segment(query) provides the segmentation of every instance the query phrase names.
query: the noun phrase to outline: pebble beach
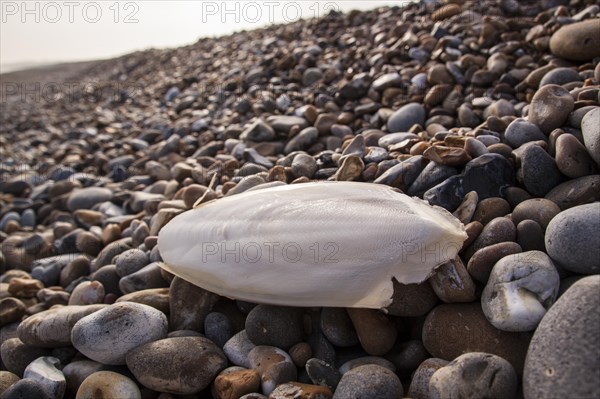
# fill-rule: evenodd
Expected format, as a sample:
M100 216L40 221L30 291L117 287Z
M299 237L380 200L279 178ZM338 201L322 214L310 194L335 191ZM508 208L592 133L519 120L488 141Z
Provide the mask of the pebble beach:
M0 112L0 399L293 399L600 398L600 6L594 1L430 0L367 11L333 12L321 17L201 40L186 47L136 52L113 59L2 75ZM391 305L384 308L278 306L220 296L167 271L157 243L162 229L176 217L196 207L254 190L323 181L384 185L448 211L464 225L467 237L455 258L438 266L422 284L403 284L394 279ZM360 240L373 243L352 212L337 219ZM307 228L291 213L285 232ZM345 288L332 283L329 296Z

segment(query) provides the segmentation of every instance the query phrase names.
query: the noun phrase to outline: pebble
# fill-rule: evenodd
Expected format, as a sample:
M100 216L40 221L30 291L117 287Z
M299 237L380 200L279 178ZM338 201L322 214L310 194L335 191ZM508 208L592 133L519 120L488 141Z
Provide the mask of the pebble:
M539 83L540 87L549 84L563 85L568 83L581 81L580 75L575 69L564 67L558 67L560 68L555 68L545 74Z
M505 199L497 197L493 197L484 199L478 203L472 218L472 219L468 221L477 221L485 225L495 218L505 216L510 213L510 205Z
M597 34L600 29L600 20L595 18L588 20L566 25L557 30L551 37L549 44L551 52L555 55L562 58L573 61L590 61L594 58L600 56L600 39Z
M476 280L481 283L487 283L491 272L496 262L505 257L506 256L522 252L522 248L519 244L512 242L503 242L487 246L476 251L470 259L467 265L467 269L470 275Z
M168 282L162 277L162 268L160 267L158 262L153 262L139 270L123 277L119 281L119 290L124 294L132 293L137 291L155 288L163 288L168 286Z
M66 380L64 375L60 370L61 367L60 360L54 357L40 357L29 364L25 370L23 376L26 379L30 379L38 382L40 386L44 389L49 396L56 399L61 399L65 393L66 385Z
M570 134L561 134L556 141L556 155L555 157L557 166L561 173L570 178L577 178L597 173L598 169L595 161L592 159L584 145L574 136Z
M0 370L0 396L7 389L11 386L13 385L21 379L16 375L15 374L8 371Z
M518 225L521 222L528 219L537 222L542 228L545 231L549 223L555 216L561 212L560 208L553 202L549 200L541 198L534 198L523 201L514 208L511 218L514 224Z
M234 366L225 369L218 374L214 381L212 389L218 399L237 399L246 394L257 392L260 388L260 374L256 371Z
M396 110L390 117L387 123L388 130L390 133L403 132L407 132L414 124L423 125L425 122L426 112L423 106L417 103L409 103Z
M247 368L251 368L248 358L249 353L256 345L249 339L245 330L242 330L230 338L223 347L224 352L230 362L235 365Z
M138 271L149 263L148 257L144 251L137 249L131 249L121 253L116 257L115 262L117 274L121 277L129 275Z
M366 398L391 399L396 399L403 396L403 387L399 378L392 371L377 365L371 364L354 368L343 375L333 397L335 399Z
M76 286L68 300L68 306L79 305L83 306L85 305L100 304L104 302L105 292L104 288L100 282L96 281L84 281Z
M295 381L297 377L297 370L295 365L289 355L282 349L270 346L264 346L260 345L253 348L248 354L248 359L250 364L250 368L254 369L260 374L262 391L264 394L268 395L279 385L291 381Z
M216 295L192 284L176 276L171 283L169 293L169 304L170 308L169 319L169 327L173 330L188 330L203 331L206 316L211 312L219 297Z
M546 194L545 198L550 200L557 204L562 211L577 206L596 201L600 201L600 175L593 175L571 180L561 183Z
M528 120L539 127L541 131L547 135L553 130L562 126L567 120L574 107L574 101L569 91L562 87L554 84L549 84L540 88L534 95L529 108Z
M0 327L17 321L21 321L22 317L26 315L26 306L21 300L11 297L0 299Z
M197 337L178 337L161 339L143 344L128 351L126 358L128 367L140 383L152 390L180 395L187 395L197 393L210 385L219 372L227 366L227 360L222 350L207 338Z
M600 125L598 122L600 119L600 107L597 107L586 113L581 122L581 127L584 143L590 155L599 166L600 164Z
M291 398L306 399L331 399L333 394L329 388L321 386L294 382L281 384L271 392L268 399L287 399Z
M560 279L558 272L550 259L543 251L529 251L504 257L496 263L481 296L481 303L483 312L490 323L500 330L517 332L534 330L546 312L553 304L558 294Z
M324 308L321 310L320 321L320 326L321 330L330 343L339 347L346 347L353 346L359 343L359 340L351 320L346 310L342 308Z
M87 188L79 189L72 192L69 196L67 203L68 209L72 212L82 209L91 209L96 204L112 200L113 194L111 190L107 188L97 187L89 187Z
M86 378L81 384L77 392L76 399L95 399L99 397L103 399L121 399L125 398L132 399L141 399L142 395L136 383L131 379L119 373L111 371L97 371Z
M570 287L547 312L535 332L528 351L523 378L524 398L529 399L541 397L597 397L600 393L600 381L597 376L600 347L596 344L600 338L600 315L598 311L600 304L600 276L590 276L579 280Z
M542 148L533 144L528 144L523 150L520 157L521 166L517 174L518 179L522 182L526 190L533 196L542 197L563 181L563 176L558 168L554 159Z
M149 306L130 302L121 302L109 306L79 320L73 327L71 334L71 339L73 346L86 356L91 359L107 365L120 365L125 364L125 355L130 351L144 344L166 337L168 329L167 318L163 313ZM122 338L126 336L126 341Z
M327 387L334 392L341 379L342 374L330 364L320 359L312 358L306 362L305 368L308 375L313 384Z
M18 376L22 376L27 366L37 358L50 355L50 350L25 344L18 338L9 338L4 340L0 347L0 353L2 362L5 368Z
M26 344L38 347L54 348L67 346L71 346L71 331L76 323L83 318L107 307L106 305L97 304L97 305L59 307L53 308L36 314L29 317L20 323L17 332L20 339Z
M216 312L211 312L206 316L204 324L204 329L206 337L215 343L218 347L222 348L227 341L231 338L233 327L228 317L222 313Z
M509 399L514 398L517 390L518 379L514 369L507 361L496 355L478 352L461 355L448 364L438 369L430 379L429 387L430 397L436 399L459 397L485 397L501 399Z
M67 382L66 391L65 395L68 397L72 397L76 395L77 391L85 379L95 372L100 371L103 366L100 363L89 360L75 360L65 366L62 370Z
M397 332L396 328L385 314L377 310L373 309L347 308L347 310L355 329L362 347L368 354L376 356L384 355L392 349L397 337Z
M471 246L466 249L464 253L465 258L470 259L473 254L484 247L503 242L514 242L516 238L516 227L510 219L506 217L500 217L492 220L484 227Z
M600 202L577 206L561 212L551 220L546 230L545 243L548 255L560 266L570 271L581 274L598 274L600 270L600 237L597 233L600 229Z
M507 127L504 134L507 143L514 149L515 149L529 142L542 140L543 141L547 141L546 135L542 132L538 126L522 118L517 118L510 123Z
M439 266L435 271L433 275L429 278L429 282L437 296L444 302L448 303L461 302L469 302L473 301L477 298L475 285L460 257L456 257L451 261Z
M390 361L385 358L377 356L364 356L362 357L356 358L348 361L342 364L339 368L340 373L344 374L353 369L365 365L377 365L385 368L395 373L396 369L394 364Z
M249 339L256 345L263 345L279 347L284 349L288 349L302 339L303 334L301 314L294 308L264 305L258 305L251 310L246 319L245 326L246 333Z
M47 392L40 382L35 380L29 379L23 379L18 381L3 392L0 398L5 399L56 399Z
M437 306L428 314L423 326L422 335L422 340L425 347L432 356L451 361L462 354L470 352L482 352L494 354L508 360L518 373L522 372L528 345L532 335L528 333L521 333L507 332L496 329L486 318L479 303L466 303L464 304L445 304Z
M432 377L435 372L449 363L447 360L436 358L429 358L422 362L415 371L412 378L408 391L407 396L414 399L430 399L429 383Z

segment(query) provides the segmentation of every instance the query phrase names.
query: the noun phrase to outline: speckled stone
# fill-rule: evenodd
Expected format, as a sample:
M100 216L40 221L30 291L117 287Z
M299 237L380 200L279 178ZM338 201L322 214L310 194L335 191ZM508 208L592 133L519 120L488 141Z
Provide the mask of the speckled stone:
M600 396L600 381L597 377L599 367L600 349L597 343L600 339L600 295L600 276L591 276L582 279L573 284L548 311L537 328L528 350L523 377L524 398L529 399L544 397L594 398Z
M472 302L477 298L476 291L476 287L460 257L456 256L453 260L442 265L437 268L434 273L429 279L431 285L438 298L447 303L462 302Z
M89 358L104 364L113 365L120 365L125 364L125 354L143 344L164 338L167 334L168 325L166 316L161 312L149 306L130 302L120 302L105 308L81 319L75 324L71 332L72 345Z
M321 309L320 322L320 326L323 333L328 340L334 345L340 347L344 347L353 346L359 343L358 337L351 320L345 308L326 308Z
M373 398L384 399L396 399L403 396L403 387L398 377L391 371L383 367L376 365L365 365L353 369L344 374L333 396L334 399L369 399Z
M517 389L518 379L514 369L509 362L496 355L478 352L463 354L435 372L431 378L429 385L429 391L432 399L457 398L472 398L479 397L503 399L514 399Z
M550 222L546 231L545 242L548 255L558 264L568 270L582 274L596 274L600 272L600 234L600 202L577 206L561 212Z
M255 346L248 354L248 358L251 368L257 370L261 377L261 385L263 393L269 394L280 384L291 381L297 380L297 370L295 365L287 353L281 349L270 346Z
M66 380L64 375L60 369L62 367L59 359L51 356L38 358L28 365L24 372L24 378L33 380L38 382L43 389L47 392L49 396L58 399L62 398L65 392L66 386Z
M168 338L146 343L128 352L126 358L128 367L139 381L146 387L156 391L182 395L194 394L201 391L211 383L221 370L227 366L227 359L221 350L210 339L199 337L178 337L176 338Z
M257 392L260 388L260 374L255 370L251 370L235 366L224 369L220 372L215 379L212 385L212 391L214 392L214 396L219 399L237 399L246 394Z
M563 58L574 61L590 61L594 58L600 56L600 39L597 34L600 29L600 20L595 18L584 21L566 25L562 27L553 34L549 43L550 49L554 55Z
M430 399L429 384L431 378L435 372L449 363L447 360L436 358L429 358L422 362L415 371L412 377L407 395L411 398L416 399Z

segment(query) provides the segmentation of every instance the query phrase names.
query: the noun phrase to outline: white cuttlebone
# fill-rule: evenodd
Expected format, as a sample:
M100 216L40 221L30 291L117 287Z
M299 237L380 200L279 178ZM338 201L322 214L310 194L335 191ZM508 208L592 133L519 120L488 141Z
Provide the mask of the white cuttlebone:
M383 185L352 182L323 182L281 186L247 192L213 201L177 216L160 231L158 245L166 270L196 285L222 296L258 303L308 307L313 306L383 308L390 305L393 292L392 276L402 284L419 283L425 280L436 267L454 258L467 238L464 227L457 219L444 209L431 206L423 200L409 197Z

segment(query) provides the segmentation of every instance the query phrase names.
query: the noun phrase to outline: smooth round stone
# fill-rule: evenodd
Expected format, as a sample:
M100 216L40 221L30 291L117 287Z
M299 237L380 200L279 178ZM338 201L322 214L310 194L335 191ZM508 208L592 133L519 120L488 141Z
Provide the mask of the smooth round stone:
M425 123L426 113L425 108L420 103L410 103L403 106L391 115L387 122L388 131L391 133L402 132L407 132L414 124L422 125Z
M559 206L562 211L576 206L597 201L600 201L600 175L592 175L570 180L560 184L550 191L545 197L546 198L554 202Z
M50 395L44 388L39 381L34 380L30 379L23 379L18 381L3 392L0 398L5 399L57 399Z
M318 166L314 158L307 154L300 153L296 156L292 162L291 169L292 173L297 177L303 177L312 178L318 168Z
M297 370L295 365L289 355L282 349L270 346L257 346L248 353L248 358L251 368L257 370L261 377L261 386L264 394L269 395L279 384L297 380Z
M25 343L34 346L40 347L57 348L71 345L71 331L76 323L81 319L91 314L107 307L107 305L97 304L98 305L57 307L33 315L21 322L17 332L20 339Z
M101 238L94 234L89 232L82 232L77 235L76 242L76 249L82 253L91 255L95 256L102 250L103 246Z
M471 302L477 299L476 287L460 257L456 257L451 261L439 266L434 273L429 279L430 284L436 294L442 301L447 303L462 302Z
M158 340L166 337L168 330L167 318L163 313L149 306L130 302L121 302L112 305L79 320L74 326L71 333L71 339L73 346L90 359L109 365L120 365L125 364L125 355L132 350L146 343Z
M182 395L194 394L201 391L208 386L218 374L222 370L227 366L227 359L221 350L210 339L199 337L179 337L175 338L168 338L144 344L128 352L126 357L127 365L138 381L148 388L156 391Z
M72 212L82 209L92 209L93 205L112 200L113 194L111 190L107 188L97 187L89 187L87 188L79 189L72 192L69 196L67 203L68 209Z
M69 298L68 306L77 305L85 305L98 304L102 303L105 295L105 290L101 283L97 281L84 281L76 286Z
M529 251L518 254L506 256L496 263L481 296L481 303L483 312L490 323L500 330L517 332L534 330L546 312L553 304L557 297L560 284L560 278L558 272L547 255L540 251Z
M123 277L136 272L140 270L144 267L150 263L148 257L144 251L137 249L132 249L123 252L117 256L115 262L117 274L121 277Z
M0 352L2 363L7 370L19 376L22 376L26 368L31 362L40 357L50 355L50 351L47 349L37 347L24 344L19 338L10 338L5 340L0 347Z
M523 150L521 158L521 167L518 171L518 177L528 192L534 196L538 197L542 197L563 181L563 176L558 168L554 159L542 148L537 145L529 144Z
M521 222L528 219L535 221L545 230L550 222L561 210L555 203L549 200L541 198L534 198L523 201L514 208L511 216L513 223L517 225Z
M600 396L600 381L597 377L599 368L600 348L597 344L600 339L600 294L600 276L589 276L581 279L573 284L557 301L546 314L536 330L528 350L523 377L524 398L529 399L548 397L581 398L594 398Z
M596 108L586 113L582 120L581 125L585 147L587 148L589 154L599 166L600 164L600 107L596 107Z
M506 217L500 217L494 219L484 226L481 232L477 237L471 246L466 249L464 255L466 259L470 259L473 254L482 248L502 242L514 242L516 238L516 228L512 220Z
M510 205L505 199L497 197L493 197L482 200L478 203L472 218L473 221L478 221L484 225L488 223L492 220L498 217L502 217L510 213Z
M250 341L247 335L246 330L242 330L228 340L223 347L223 351L231 363L235 365L247 368L251 368L248 358L249 353L256 345Z
M28 365L24 372L24 378L37 381L50 396L57 399L61 399L65 393L66 385L66 380L64 374L59 370L60 364L60 360L54 357L39 357Z
M119 287L119 283L120 279L116 272L116 265L107 265L102 267L97 271L89 277L94 281L99 281L103 286L105 290L105 295L111 294L119 298L122 294Z
M549 44L551 52L556 56L574 61L590 61L594 58L600 56L600 38L598 34L600 30L600 20L594 17L593 19L566 25L562 27L552 35Z
M234 366L227 368L220 372L213 382L212 389L214 396L220 399L237 399L246 394L257 392L260 388L260 374L256 371Z
M437 306L428 314L423 326L422 339L424 346L432 356L451 361L462 354L470 352L484 352L497 355L509 361L519 374L522 370L528 345L532 335L528 333L513 333L499 330L489 323L481 309L481 303L466 303L464 304L445 304Z
M353 369L344 374L333 396L334 399L365 399L369 398L388 399L396 399L403 396L403 387L399 379L396 374L386 368L376 365L365 365Z
M353 369L364 365L368 365L372 364L380 366L385 368L395 373L396 369L394 364L390 361L382 357L374 356L365 356L353 359L352 359L342 364L339 368L339 373L344 374Z
M567 120L574 107L574 101L569 91L561 86L550 84L540 88L534 95L529 108L528 121L538 126L543 133L548 134L553 130L562 126Z
M407 395L409 397L415 399L430 399L429 384L431 378L435 372L449 363L447 360L436 358L429 358L422 362L418 367L413 374Z
M597 173L598 169L595 161L592 159L584 145L574 136L570 134L561 134L556 141L556 163L559 170L566 176L572 178L577 178Z
M231 338L233 327L231 322L227 316L218 312L211 312L206 317L204 325L204 329L206 337L215 343L218 347L222 348L227 341Z
M498 356L479 352L463 354L435 372L431 378L429 385L429 390L431 399L458 398L473 398L480 397L502 399L511 399L515 397L518 383L518 379L514 369L509 362Z
M581 78L576 70L572 68L560 67L552 70L546 73L540 82L540 87L549 84L563 85L572 82L576 82L581 81Z
M302 340L303 332L302 317L298 309L294 308L265 305L258 305L251 310L246 319L245 326L246 333L249 339L256 345L263 345L274 346L287 349Z
M396 316L409 317L416 317L423 316L429 312L437 303L438 299L430 285L427 281L420 284L401 284L395 279L393 279L394 292L392 298L392 304L386 308L389 314Z
M547 142L547 138L544 134L538 127L538 126L522 118L517 118L510 123L506 129L504 134L506 141L511 147L515 149L528 142L542 140Z
M326 308L321 309L320 323L321 329L326 338L334 345L340 347L344 347L353 346L359 343L358 337L351 320L345 308Z
M376 356L384 355L392 349L397 337L397 331L395 326L385 314L377 310L373 309L347 308L347 310L357 333L361 346L368 354Z
M545 242L548 255L557 263L564 268L570 271L581 274L595 274L600 273L600 232L600 202L577 206L561 212L550 222L546 231Z
M305 368L309 378L314 384L318 385L325 386L334 391L341 380L342 374L330 364L320 359L312 358L306 362Z
M544 230L537 222L529 219L524 219L517 226L517 242L524 251L538 250L539 251L545 251L544 236Z
M132 399L141 399L142 395L136 383L128 377L118 373L110 371L96 371L85 379L80 386L76 395L76 399L95 399L99 398L106 399L121 399L125 398Z
M26 314L26 305L20 300L16 298L12 297L0 299L0 327L5 325L16 321L20 321Z
M205 318L219 299L219 296L194 285L176 276L172 281L170 286L169 295L170 312L169 317L169 326L171 330L188 330L203 331Z

